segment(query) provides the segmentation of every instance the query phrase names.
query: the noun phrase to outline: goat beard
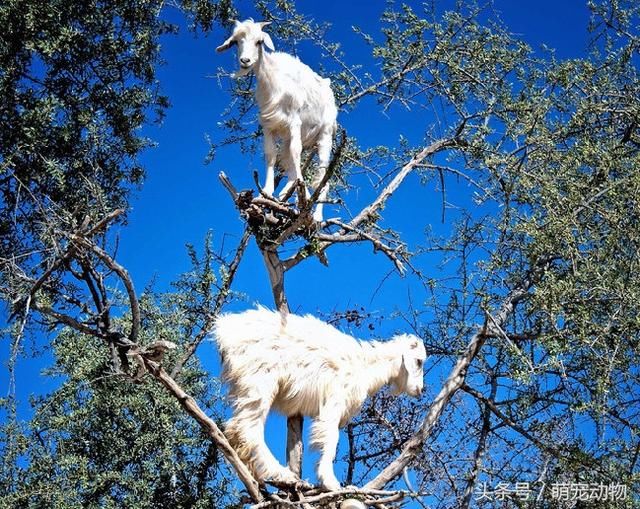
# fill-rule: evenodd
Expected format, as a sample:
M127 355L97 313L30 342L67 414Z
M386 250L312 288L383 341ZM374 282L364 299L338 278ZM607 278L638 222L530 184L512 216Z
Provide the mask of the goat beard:
M245 76L251 72L253 68L253 66L251 66L246 68L240 67L237 72L232 73L231 77L233 78L237 78Z

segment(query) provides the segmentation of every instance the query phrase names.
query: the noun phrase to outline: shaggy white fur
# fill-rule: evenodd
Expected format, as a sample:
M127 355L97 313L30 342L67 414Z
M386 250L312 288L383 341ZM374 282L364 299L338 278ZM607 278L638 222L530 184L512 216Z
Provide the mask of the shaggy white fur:
M264 148L267 171L264 191L269 194L274 193L274 169L277 157L277 140L282 142L282 160L288 182L279 194L283 197L297 180L303 181L300 163L302 148L316 148L319 161L318 170L311 184L314 191L323 179L329 162L333 137L336 127L337 110L329 79L323 79L297 58L282 52L267 53L264 46L274 51L274 47L270 36L262 30L269 22L255 22L250 19L243 22L236 21L233 33L216 51L223 51L234 45L238 45L238 60L239 70L234 76L244 76L253 70L257 79L256 98L260 112L259 120L264 132ZM314 220L322 221L322 203L326 198L329 185L325 185L319 194L319 202L314 212Z
M321 453L317 469L318 481L329 490L339 489L340 485L333 471L333 467L340 427L344 426L360 409L367 396L374 394L385 384L391 384L396 392L419 396L423 388L423 364L426 356L423 342L414 335L399 335L386 342L363 342L341 332L334 327L312 316L287 315L285 324L279 313L259 307L237 314L226 314L219 317L213 331L222 359L223 377L229 386L229 393L234 409L233 416L226 425L225 433L239 455L251 468L258 479L289 482L298 480L291 471L279 464L264 442L264 424L271 407L286 416L301 414L312 417L311 442Z

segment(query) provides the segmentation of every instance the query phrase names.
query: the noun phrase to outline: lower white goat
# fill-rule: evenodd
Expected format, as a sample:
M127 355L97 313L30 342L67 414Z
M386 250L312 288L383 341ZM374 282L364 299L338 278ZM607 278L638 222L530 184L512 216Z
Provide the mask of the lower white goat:
M312 417L311 442L320 452L317 474L319 482L329 490L339 489L340 485L332 469L340 430L360 409L365 399L387 384L391 384L396 394L403 392L416 397L422 393L425 350L422 340L412 335L400 335L387 342L363 342L310 315L300 316L289 314L284 325L280 314L261 307L236 314L226 314L219 317L213 331L222 359L223 377L229 386L229 395L234 408L233 415L226 425L225 434L244 462L248 464L258 479L294 483L297 479L292 471L280 465L266 445L264 437L264 423L271 408L287 416L300 415Z
M238 45L238 64L240 69L233 76L243 76L253 71L257 79L256 98L259 109L259 120L264 132L264 148L267 171L264 191L270 195L274 192L274 169L277 157L277 140L281 140L282 146L281 158L288 181L279 196L283 197L298 180L303 181L300 163L302 148L316 148L319 161L318 170L312 182L312 189L317 189L324 177L329 162L336 125L337 109L329 79L323 79L310 68L295 57L283 52L266 53L264 46L274 51L273 43L269 35L262 30L270 22L255 22L250 19L243 22L235 21L234 31L224 43L216 48L219 53L234 45ZM325 185L319 194L314 216L315 221L322 221L322 203L326 198L329 185Z

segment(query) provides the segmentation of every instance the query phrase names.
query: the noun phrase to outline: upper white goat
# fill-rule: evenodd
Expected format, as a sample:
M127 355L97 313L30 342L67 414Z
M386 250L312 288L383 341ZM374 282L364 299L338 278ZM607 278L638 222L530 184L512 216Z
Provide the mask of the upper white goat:
M234 76L243 76L253 71L257 79L256 97L259 109L259 120L264 132L264 149L266 164L266 180L263 190L271 196L274 191L274 169L277 157L277 140L281 140L282 148L281 158L288 181L279 196L283 197L298 180L303 181L300 162L302 149L316 147L319 161L318 171L311 184L315 191L323 179L329 162L336 125L337 110L329 79L323 79L297 58L283 52L266 53L264 46L274 51L274 45L269 35L262 30L270 22L255 22L250 19L243 22L235 21L234 33L222 44L216 48L219 53L237 44L239 69ZM328 185L324 185L318 196L318 204L314 212L314 220L322 221L322 204L328 192Z
M294 483L297 479L292 471L279 464L266 445L264 437L264 424L271 407L286 416L303 415L312 417L311 444L321 452L316 474L320 483L329 490L339 489L340 485L332 469L340 430L360 409L367 396L374 394L384 385L391 384L396 394L403 392L418 397L423 390L423 364L426 356L423 342L414 335L400 335L387 342L359 341L313 316L287 315L285 324L279 313L260 307L237 314L224 314L218 318L213 332L222 358L223 377L229 386L229 394L234 409L232 418L226 423L225 434L243 461L247 463L258 479Z

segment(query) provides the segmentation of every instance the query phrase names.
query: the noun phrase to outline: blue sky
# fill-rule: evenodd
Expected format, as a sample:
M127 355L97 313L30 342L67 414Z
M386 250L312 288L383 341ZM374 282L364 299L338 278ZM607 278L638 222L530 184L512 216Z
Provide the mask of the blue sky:
M130 270L139 291L155 277L158 290L168 289L169 283L190 267L184 246L188 242L199 248L208 230L212 230L218 248L224 239L225 252L233 251L242 231L242 223L228 195L217 179L217 173L223 169L240 189L252 186L252 170L257 169L263 175L262 154L244 155L233 147L220 149L215 160L209 166L204 163L208 148L206 137L219 138L217 123L230 98L225 84L213 78L219 66L231 72L236 67L233 52L217 55L214 48L229 35L218 28L208 35L190 33L186 29L180 13L167 6L166 18L183 26L178 36L166 36L162 41L165 64L158 72L162 88L172 104L162 125L148 127L144 133L159 144L144 154L141 160L149 173L144 187L135 194L127 226L120 230L119 261ZM392 274L379 289L380 283L393 267L382 255L373 255L370 245L333 247L329 252L330 268L324 268L315 259L302 264L287 275L287 292L292 309L306 312L329 312L358 304L384 314L407 308L409 294L419 303L426 297L415 282ZM543 44L555 49L559 59L585 55L589 14L584 1L579 0L515 2L511 0L496 0L494 9L511 31L537 49ZM385 6L385 1L350 1L326 0L322 2L300 1L297 9L317 20L332 22L329 38L340 41L350 63L373 64L368 49L350 27L355 25L378 37L379 16ZM392 199L384 213L387 223L396 227L413 246L423 240L423 226L432 222L434 229L446 229L457 216L454 207L447 212L447 223L440 224L441 198L433 185L419 187L417 177L412 177ZM341 113L338 120L364 145L386 144L395 146L401 133L418 146L421 140L426 119L415 117L416 113L393 108L386 117L370 109L359 108L347 114ZM247 302L234 304L235 309L245 308L255 302L271 305L272 299L261 257L253 241L239 269L234 289L247 295ZM18 395L21 400L22 415L28 415L26 403L28 394L50 390L56 382L35 375L52 360L46 355L37 359L18 360ZM213 374L218 372L217 355L213 343L201 346L198 354ZM276 454L283 448L282 420L270 420L268 432ZM467 201L469 188L451 183L447 197L453 204ZM312 67L317 67L314 49L303 44L298 47L300 58ZM389 334L403 327L400 321L390 321L375 332ZM240 3L241 18L257 15L249 3ZM352 200L362 203L372 194L364 190ZM6 370L1 370L0 387L6 387ZM2 360L7 358L7 342L2 342ZM313 476L307 462L305 475Z

